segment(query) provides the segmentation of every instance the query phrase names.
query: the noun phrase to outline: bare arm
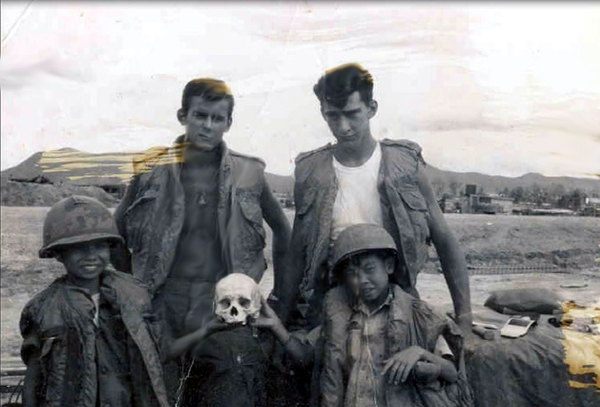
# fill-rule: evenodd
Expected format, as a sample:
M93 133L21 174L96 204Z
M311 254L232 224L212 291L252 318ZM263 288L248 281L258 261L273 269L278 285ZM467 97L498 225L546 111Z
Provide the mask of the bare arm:
M314 353L313 349L296 340L287 330L277 315L262 296L261 301L262 305L260 315L256 320L252 322L252 325L260 328L270 330L284 348L287 354L291 356L293 360L302 365L308 366L312 361L312 357Z
M215 332L227 328L227 324L221 322L215 318L212 318L207 324L195 331L189 334L175 340L170 345L167 355L169 359L175 358L186 352L203 340Z
M430 363L434 364L440 367L439 379L440 378L450 383L456 382L458 375L456 368L452 361L441 357L431 352L425 351L421 360Z
M23 405L26 407L36 407L38 403L37 402L36 394L39 383L40 369L40 363L36 356L32 356L27 364L27 368L24 381L23 394Z
M465 333L470 333L472 321L469 281L469 276L466 265L466 260L458 242L450 230L439 207L431 186L421 166L419 166L416 176L417 183L427 203L429 214L429 226L432 240L439 256L444 276L450 291L458 324Z
M265 181L261 197L261 205L264 217L267 223L273 232L273 242L272 253L274 269L274 284L276 288L285 283L287 267L287 254L290 242L291 228L287 219L282 209L277 200L272 193L267 182Z
M439 373L436 378L440 378L451 383L456 381L458 374L456 368L452 362L436 355L426 350L419 346L411 346L394 355L386 361L382 374L388 376L388 383L397 385L406 381L418 362L424 362L433 364L439 367Z

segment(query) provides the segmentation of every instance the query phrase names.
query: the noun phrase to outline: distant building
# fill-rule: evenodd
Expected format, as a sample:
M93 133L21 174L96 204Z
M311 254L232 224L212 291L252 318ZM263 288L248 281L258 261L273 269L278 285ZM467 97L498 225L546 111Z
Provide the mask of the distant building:
M476 194L477 186L473 184L467 184L465 188L465 195L468 196L474 195Z
M589 216L600 217L600 198L594 197L586 197L585 200L585 204L583 207L583 215L585 216Z
M439 202L440 208L443 213L469 213L469 202L467 197L443 197Z
M473 194L468 197L469 201L469 208L471 213L481 213L492 214L501 213L510 214L513 210L514 200L513 198L496 195L483 195Z

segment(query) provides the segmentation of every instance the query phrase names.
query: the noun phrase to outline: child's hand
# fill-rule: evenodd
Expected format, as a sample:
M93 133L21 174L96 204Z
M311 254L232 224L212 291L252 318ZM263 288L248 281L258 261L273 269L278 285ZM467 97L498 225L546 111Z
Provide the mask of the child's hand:
M265 299L261 296L261 310L257 320L251 321L251 325L256 327L268 329L272 330L279 326L283 324L273 309L269 305Z
M224 330L229 326L219 318L217 317L212 317L202 329L204 329L203 335L201 336L206 337L207 337L218 331Z
M405 382L417 362L423 358L424 354L424 349L418 346L412 346L397 353L386 361L382 374L384 375L388 372L388 383L396 385L401 382Z

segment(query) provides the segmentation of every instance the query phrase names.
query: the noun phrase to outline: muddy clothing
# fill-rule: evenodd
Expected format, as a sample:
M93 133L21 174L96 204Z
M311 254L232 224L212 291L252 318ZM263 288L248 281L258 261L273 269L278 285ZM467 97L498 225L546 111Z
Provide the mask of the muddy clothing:
M118 228L132 253L131 272L149 286L150 293L153 297L171 273L186 220L186 194L180 178L183 159L183 136L180 136L172 148L165 148L155 155L142 158L143 166L138 162L134 164L136 168L145 167L133 179L115 214ZM215 217L224 268L223 275L215 276L217 280L227 274L234 272L245 273L259 282L266 268L263 252L265 245L265 231L262 224L261 196L265 187L264 164L260 159L242 155L229 150L222 142L218 176L218 197Z
M383 406L416 406L420 407L467 406L472 405L472 398L466 378L462 349L463 341L458 327L447 318L435 313L423 302L406 293L398 285L391 285L391 296L379 310L386 309L387 324L375 324L382 330L380 337L383 341L372 348L378 354L373 356L374 368L379 368L382 362L395 354L411 346L419 346L428 351L434 352L439 335L443 335L456 358L458 382L450 384L439 380L429 384L422 384L411 379L398 385L389 385L387 381L370 384L362 380L367 377L361 354L365 349L361 336L364 321L355 310L343 287L335 287L325 297L324 354L323 369L320 375L322 402L323 407L376 405Z
M185 148L182 135L171 149L164 149L154 156L149 155L141 160L146 168L135 176L115 215L118 227L132 253L132 273L149 285L154 306L162 320L165 337L163 348L167 348L172 340L200 328L213 313L214 286L219 279L230 273L237 272L246 274L259 282L266 267L263 251L266 242L261 203L263 191L267 186L264 177L264 163L259 159L241 155L229 150L223 142L215 154L206 154L201 162L185 162ZM185 357L164 362L165 378L170 400L174 400L186 365Z
M323 299L326 292L334 283L330 274L329 256L333 209L338 189L338 184L333 166L333 146L329 144L324 147L301 155L296 159L295 182L294 190L296 205L296 212L291 247L292 265L305 277L301 287L301 294L310 303L308 316L310 327L320 324ZM430 241L427 204L415 180L415 174L422 162L421 149L416 143L406 140L384 140L380 141L381 157L377 185L380 194L381 212L383 226L394 239L399 250L399 262L401 266L394 277L397 283L408 292L416 294L415 286L417 275L428 258L428 245Z
M27 304L22 312L20 328L24 340L21 351L23 361L27 364L35 357L39 359L41 375L36 393L39 406L71 406L94 407L100 405L129 406L168 406L159 354L160 326L152 310L147 292L133 277L113 270L105 270L101 276L100 295L96 322L96 307L91 296L87 290L67 284L66 276L56 280Z
M271 405L268 401L268 396L270 360L275 340L269 332L256 329L249 326L240 326L232 329L216 332L200 343L193 351L193 363L189 368L189 373L183 389L182 406L187 407L205 406L216 407L255 407Z

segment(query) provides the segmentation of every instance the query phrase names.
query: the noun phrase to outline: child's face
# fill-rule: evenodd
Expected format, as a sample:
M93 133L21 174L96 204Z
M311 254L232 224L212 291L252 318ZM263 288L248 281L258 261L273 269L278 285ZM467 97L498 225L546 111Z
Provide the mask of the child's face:
M346 267L346 283L353 292L357 292L362 300L367 303L376 301L387 291L389 284L389 276L393 270L392 262L387 260L376 253L364 253L356 256Z
M64 265L69 275L78 279L85 280L92 280L98 278L101 273L110 264L110 246L108 242L100 240L67 246L59 254L58 258Z
M220 144L226 131L230 130L231 120L229 116L230 101L225 99L218 101L210 101L205 99L200 96L195 96L190 99L189 108L186 115L179 117L181 124L186 127L186 141L200 149L212 149Z

